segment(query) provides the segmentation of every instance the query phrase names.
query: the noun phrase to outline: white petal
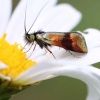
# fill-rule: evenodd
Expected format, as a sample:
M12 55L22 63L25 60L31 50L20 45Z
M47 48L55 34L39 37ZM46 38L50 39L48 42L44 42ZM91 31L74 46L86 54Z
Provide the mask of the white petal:
M86 41L88 48L88 49L97 48L95 47L100 47L100 37L99 39L100 35L100 31L96 29L90 28L92 29L87 29L83 32L87 32L87 34L83 34L86 40Z
M57 32L66 32L71 31L75 26L76 28L76 26L80 21L82 16L80 15L82 14L70 5L68 4L59 4L59 5L55 7L57 8L50 10L52 11L48 12L50 14L46 16L50 16L53 15L51 19L48 21L46 22L48 22L47 26L44 27L43 30L48 31L54 32L52 31Z
M95 34L100 34L100 30L92 28L89 28L83 31L88 33L86 34L90 33L94 35Z
M95 90L97 89L93 88L93 86L89 84L87 87L88 89L88 94L86 100L100 100L100 94Z
M7 68L9 67L0 61L0 70L3 69Z
M11 81L11 78L4 75L0 73L0 79L5 80ZM7 68L9 67L0 61L0 70Z
M3 74L0 73L0 79L5 80L11 81L11 78L3 75Z
M5 31L4 31L7 25L7 23L11 14L12 4L12 0L0 0L0 38L1 38Z
M91 64L97 63L97 62L100 62L100 47L99 48L92 49L88 51L88 53L84 55L85 54L81 55L80 54L79 55L75 53L73 53L74 55L77 55L77 57L74 57L72 54L71 56L68 56L60 60L59 59L57 63L61 64L63 67L64 65L70 65L70 64L73 64L73 65L91 65ZM81 57L81 58L77 58L77 57ZM71 57L71 56L73 56ZM56 61L55 62L56 62Z

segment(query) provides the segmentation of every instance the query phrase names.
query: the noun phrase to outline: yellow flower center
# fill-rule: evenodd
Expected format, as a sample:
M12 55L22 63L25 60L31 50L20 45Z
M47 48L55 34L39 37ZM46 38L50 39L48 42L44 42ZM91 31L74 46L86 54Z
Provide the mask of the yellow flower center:
M0 70L0 71L3 75L11 77L13 79L17 77L22 73L37 63L34 61L34 62L31 60L27 60L26 58L26 54L22 52L22 46L19 44L15 43L14 45L10 45L5 39L7 34L5 33L3 37L3 38L0 39L0 61L9 66L8 68ZM20 47L20 48L17 47L21 46Z

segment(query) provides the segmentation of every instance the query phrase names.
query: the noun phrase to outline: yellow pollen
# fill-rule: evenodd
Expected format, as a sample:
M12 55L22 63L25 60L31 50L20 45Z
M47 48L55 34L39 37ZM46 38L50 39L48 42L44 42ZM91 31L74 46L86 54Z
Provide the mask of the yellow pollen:
M5 39L7 35L6 32L3 37L3 38L0 39L0 61L9 66L8 68L0 70L0 71L3 75L11 77L13 79L17 77L22 73L31 67L37 64L36 63L35 60L34 62L31 60L27 60L26 58L26 54L22 52L22 46L20 44L14 43L14 45L10 45L7 41L6 39L5 41ZM20 47L20 48L17 47L21 46Z

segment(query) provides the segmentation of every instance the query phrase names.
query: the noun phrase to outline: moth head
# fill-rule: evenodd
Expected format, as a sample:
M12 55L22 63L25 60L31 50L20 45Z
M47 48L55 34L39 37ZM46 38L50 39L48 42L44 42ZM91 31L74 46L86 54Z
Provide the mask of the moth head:
M33 34L26 34L26 38L29 42L33 42L35 39L35 35Z

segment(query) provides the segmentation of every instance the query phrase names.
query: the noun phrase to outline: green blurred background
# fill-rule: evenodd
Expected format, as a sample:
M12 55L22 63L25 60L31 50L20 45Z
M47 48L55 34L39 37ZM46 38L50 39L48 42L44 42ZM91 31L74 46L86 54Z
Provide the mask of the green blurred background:
M39 84L35 86L32 86L25 90L17 94L10 99L12 100L85 100L87 93L86 84L79 80L67 77L61 77L61 76L56 78L44 81ZM82 31L88 28L93 28L100 29L100 0L59 0L58 4L59 3L68 3L75 7L78 10L82 13L83 17L80 23L77 27L73 29L73 31L77 31L78 30ZM13 10L17 4L19 0L13 0ZM94 66L99 68L100 67L100 63L96 63L98 64L94 64Z

